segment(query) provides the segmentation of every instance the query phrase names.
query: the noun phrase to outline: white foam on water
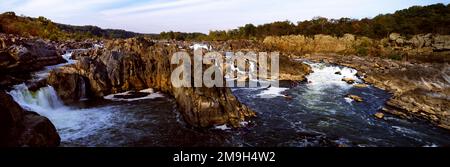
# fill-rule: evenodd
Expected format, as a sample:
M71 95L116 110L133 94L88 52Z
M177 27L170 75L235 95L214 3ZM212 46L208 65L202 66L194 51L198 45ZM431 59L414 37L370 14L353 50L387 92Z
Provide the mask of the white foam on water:
M363 82L355 75L357 74L357 70L351 68L328 65L321 63L305 63L311 66L312 68L313 73L312 73L307 76L308 82L308 88L319 91L328 88L332 86L337 86L340 88L344 89L348 89L352 87L352 85L347 83L341 79L345 78L349 78L352 79L356 82L354 83L358 83ZM341 75L335 73L340 71Z
M399 132L401 132L407 134L417 134L419 133L411 129L409 129L405 127L396 126L392 126L392 128Z
M352 103L354 100L350 98L346 97L344 99L347 103L352 104Z
M218 125L214 127L214 129L223 130L229 130L232 128L228 127L225 123L224 125Z
M285 97L285 95L281 94L283 92L289 89L289 88L274 87L271 87L267 88L255 96L262 98L270 98L281 97Z
M147 89L145 89L138 92L145 93L149 93L147 96L135 98L117 98L114 96L121 95L130 95L131 91L124 92L115 94L111 94L103 97L105 98L104 99L115 101L129 101L127 102L142 100L151 99L160 98L164 97L164 95L158 92L155 93L153 89L151 88Z
M33 79L36 80L40 80L44 79L48 77L51 70L67 65L74 64L78 61L76 60L71 59L72 55L73 52L68 52L61 56L68 62L64 63L50 66L46 66L44 69L33 74Z
M190 45L190 49L196 50L201 49L212 50L212 46L208 46L207 44L201 44L197 43L195 44L191 46Z
M68 141L83 138L87 136L96 134L101 129L105 129L113 125L110 120L112 116L111 109L102 108L90 109L76 109L65 106L57 94L53 87L49 86L41 88L35 92L29 91L25 84L19 84L14 87L14 90L10 91L9 93L18 104L23 108L27 110L36 112L48 118L56 127L60 135L62 141Z
M10 91L9 93L17 103L25 109L33 111L40 113L45 113L52 110L67 110L67 109L57 95L56 92L53 87L49 86L41 88L38 91L34 92L29 91L27 86L24 84L20 84L15 86L14 85L14 90Z
M247 121L242 121L241 120L240 125L244 127L248 125L250 123Z

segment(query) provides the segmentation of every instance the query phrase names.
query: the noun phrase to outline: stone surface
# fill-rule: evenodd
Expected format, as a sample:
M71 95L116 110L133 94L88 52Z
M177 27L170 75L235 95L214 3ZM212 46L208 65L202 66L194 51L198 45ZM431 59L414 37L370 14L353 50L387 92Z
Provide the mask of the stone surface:
M30 72L41 70L44 66L59 64L66 61L58 54L58 50L53 43L36 38L25 38L13 35L0 34L1 47L0 52L0 89L5 89L15 84L18 84L25 81L30 78Z
M356 95L352 95L350 94L345 97L347 97L357 102L363 102L363 99L360 97Z
M351 78L343 78L342 81L347 82L345 83L351 84L355 83L355 80Z
M12 98L12 97L5 92L0 90L0 108L2 108L0 111L0 146L15 147L19 146L40 147L54 147L60 145L60 138L54 126L48 119L33 112L23 110Z
M360 88L365 88L369 86L366 84L356 84L352 86L355 86L353 87Z
M373 115L375 116L375 117L379 119L383 119L384 118L384 114L380 112L377 113Z

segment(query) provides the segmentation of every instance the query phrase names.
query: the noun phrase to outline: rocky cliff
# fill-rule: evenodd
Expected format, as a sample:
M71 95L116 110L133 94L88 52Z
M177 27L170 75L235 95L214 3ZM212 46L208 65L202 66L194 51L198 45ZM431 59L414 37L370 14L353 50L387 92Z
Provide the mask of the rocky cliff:
M247 118L255 116L255 113L240 103L228 88L173 88L170 78L172 71L179 65L170 65L170 59L174 52L180 51L180 48L175 45L169 45L155 42L142 38L133 38L125 40L114 40L106 42L104 48L98 48L75 52L72 56L79 61L77 64L65 67L55 71L50 74L48 81L57 91L60 96L65 100L71 101L75 100L79 97L77 87L81 84L86 84L90 97L102 97L109 94L132 90L139 90L147 88L152 88L168 94L172 96L176 99L179 109L185 121L194 127L208 127L214 125L225 124L229 124L235 127L240 126L240 122Z
M264 46L270 50L275 50L298 55L320 53L334 53L346 55L371 56L400 60L417 60L425 62L435 62L450 61L450 35L428 34L420 34L409 37L402 36L397 33L392 33L389 37L379 40L371 39L366 37L347 34L341 37L335 37L327 35L316 35L312 37L309 37L301 35L295 35L276 37L266 37L263 42Z

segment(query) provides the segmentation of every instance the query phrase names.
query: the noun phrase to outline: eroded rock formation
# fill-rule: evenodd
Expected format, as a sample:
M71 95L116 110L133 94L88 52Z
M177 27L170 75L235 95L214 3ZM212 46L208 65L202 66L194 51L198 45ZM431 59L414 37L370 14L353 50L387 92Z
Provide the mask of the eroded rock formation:
M51 42L38 39L25 38L11 35L0 34L0 71L2 71L0 74L0 89L9 86L20 83L26 80L29 76L30 72L42 69L44 67L49 65L53 65L65 62L65 60L59 55L55 46Z
M247 118L255 116L255 113L244 105L241 104L231 92L229 88L195 88L191 87L177 88L173 87L170 78L172 71L179 65L174 65L170 64L170 59L174 52L180 51L180 48L174 45L168 45L154 42L141 38L132 38L134 39L107 41L104 48L91 49L74 53L73 57L79 60L77 64L70 66L64 67L51 73L48 80L58 91L62 98L74 98L76 93L77 85L81 80L86 81L87 88L91 95L97 97L101 97L113 93L117 93L130 90L138 90L149 88L164 92L172 96L176 99L179 109L186 122L195 127L207 127L222 124L229 124L235 127L240 126L240 122Z

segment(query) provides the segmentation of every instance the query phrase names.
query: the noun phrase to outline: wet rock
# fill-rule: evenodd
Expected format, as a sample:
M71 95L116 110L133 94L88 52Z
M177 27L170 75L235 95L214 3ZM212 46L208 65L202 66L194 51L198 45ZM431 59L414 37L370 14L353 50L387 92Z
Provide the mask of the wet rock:
M47 86L47 79L41 79L43 80L36 81L30 82L32 83L27 84L28 90L32 91L36 91L43 87Z
M360 97L356 95L352 95L350 94L345 97L347 97L357 102L363 102L363 99Z
M345 83L351 84L355 83L355 80L351 78L343 78L342 81L347 82Z
M375 117L379 119L383 119L384 118L384 114L380 112L377 113L373 115L375 116Z
M336 75L341 75L343 74L339 71L335 72Z
M352 85L356 88L365 88L369 86L366 84L354 84L356 85Z
M117 98L127 99L138 98L147 96L151 93L141 92L131 91L126 94L120 95L115 95L112 97Z
M54 125L45 117L41 116L36 113L30 112L28 111L24 118L22 125L24 126L23 130L18 140L18 144L22 146L35 147L57 147L60 143L60 138Z
M72 73L61 73L53 71L52 71L47 79L47 83L51 85L56 91L58 95L64 102L68 103L75 102L81 99L85 94L86 96L86 83L84 78L80 75Z
M45 147L51 147L58 146L60 142L60 138L54 126L48 119L33 112L23 110L13 99L12 97L5 92L1 91L0 94L0 108L2 108L0 111L0 146L16 147L17 146Z

